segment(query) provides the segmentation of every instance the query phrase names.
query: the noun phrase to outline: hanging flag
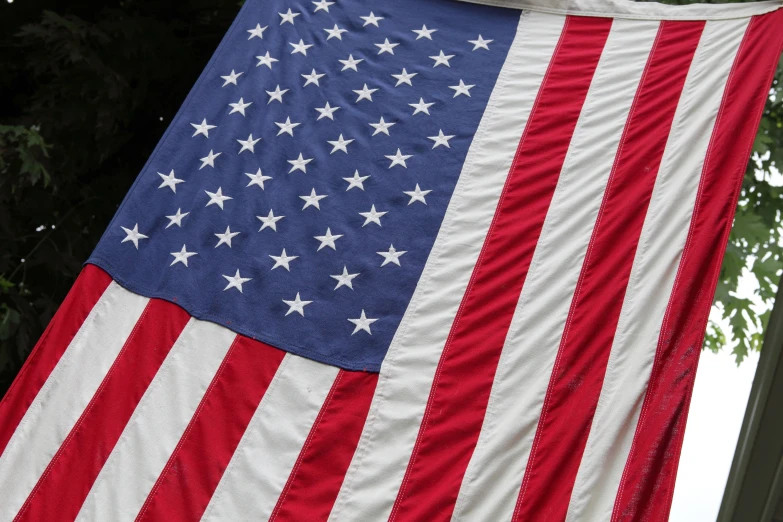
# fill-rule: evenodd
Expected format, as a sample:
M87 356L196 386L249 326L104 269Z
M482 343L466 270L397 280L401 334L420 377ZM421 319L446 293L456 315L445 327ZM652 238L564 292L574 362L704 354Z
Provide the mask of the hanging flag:
M698 357L743 175L783 42L781 2L676 7L614 0L491 0L482 5L444 0L387 2L248 0L120 207L77 281L0 405L0 521L265 520L325 521L666 521Z

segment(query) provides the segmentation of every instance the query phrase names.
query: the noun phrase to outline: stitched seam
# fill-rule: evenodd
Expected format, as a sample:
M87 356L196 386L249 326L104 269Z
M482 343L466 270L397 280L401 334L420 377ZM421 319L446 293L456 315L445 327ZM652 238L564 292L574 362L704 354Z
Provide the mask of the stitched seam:
M670 297L661 327L652 369L640 415L635 432L632 444L623 472L613 508L611 522L617 522L620 515L618 508L625 489L628 470L631 461L635 455L639 435L642 431L647 418L647 412L651 395L650 383L654 383L661 371L661 360L664 341L664 336L669 324L669 318L671 311L672 301L679 287L682 270L688 259L688 255L692 247L694 228L700 208L699 202L703 193L704 181L704 173L707 169L713 151L716 138L715 130L719 125L723 116L727 94L729 90L729 85L733 80L737 65L737 60L746 42L744 37L737 51L724 90L721 102L715 122L703 165L690 225L683 252L672 289Z
M160 486L173 465L174 460L177 458L182 446L186 441L204 406L206 401L222 374L226 366L228 361L233 353L239 339L238 335L233 341L208 387L203 395L199 404L193 414L189 423L171 455L147 497L140 511L135 520L140 521L142 520Z
M584 268L590 263L595 237L595 230L599 228L605 208L607 197L613 183L617 168L625 145L629 123L633 118L638 103L639 90L637 90L620 142L619 148L607 184L588 247L572 301L558 352L551 375L533 444L524 475L520 493L518 497L512 517L512 521L517 520L519 512L530 477L530 470L534 467L537 448L540 439L541 429L546 419L548 411L548 404L551 397L553 381L558 371L563 353L563 348L567 341L574 312L578 302L584 277ZM639 84L639 89L643 85L649 69L650 59L648 61ZM653 46L653 53L657 46L660 36L660 27Z
M20 510L15 517L14 521L19 520L28 509L34 497L40 489L42 484L58 461L70 441L78 431L84 419L92 409L99 398L106 385L107 381L111 378L118 361L138 332L139 325L147 314L151 302L148 302L125 343L115 358L113 362L92 398L74 426L63 441L42 475L31 492Z
M291 344L285 349L286 343L273 336L263 335L240 326L232 320L210 312L205 312L191 306L184 300L179 297L171 297L167 294L143 289L136 282L132 283L124 278L115 274L110 274L116 283L129 291L145 297L160 299L170 302L184 309L194 318L216 324L233 332L270 345L283 351L304 357L315 361L353 371L363 371L378 374L379 368L377 363L358 363L331 356L327 357L321 353L312 351L306 348ZM98 256L92 256L87 262L102 268L108 272L115 270L114 264Z
M317 431L318 426L323 418L328 407L345 372L344 370L340 370L327 396L315 422L309 433L307 438L300 452L296 462L289 476L289 478L271 515L268 522L274 522L282 506L283 506L291 486L295 479L302 462L304 456Z
M205 522L209 520L209 516L222 497L223 493L219 486L223 481L233 470L237 462L242 457L239 456L240 450L244 450L242 443L246 441L245 435L252 431L256 424L260 422L261 415L257 415L259 409L263 404L264 398L276 388L282 379L277 376L282 376L282 372L292 358L285 356L278 367L272 380L260 402L256 409L256 411L247 426L244 433L218 483L205 511L200 520Z
M365 457L374 441L376 422L379 417L378 411L386 399L385 388L389 386L388 382L394 379L395 364L398 353L397 346L402 344L412 322L403 320L391 344L383 363L385 373L380 373L374 396L361 438L342 486L343 495L339 496L329 518L336 520L354 495L353 483L358 472L350 473L350 469L360 469ZM445 248L444 241L436 242L430 256L432 263L431 271L424 271L417 287L427 288L427 283L432 279L432 275L443 264L442 257ZM460 208L464 207L470 187L476 183L477 172L469 178L465 178L465 190L460 192L455 189L449 206L454 205L455 210L453 215L458 215ZM414 293L409 308L411 317L415 316L424 298L424 293ZM496 87L499 97L507 89L508 79L501 74L504 63L498 76ZM462 171L471 172L481 150L477 149L476 155L468 155ZM471 145L483 143L489 125L482 128L480 124ZM442 225L443 237L451 237L450 231L454 226L455 218L450 221L444 220ZM498 104L488 107L486 114L488 122L493 120L498 109ZM506 59L506 61L515 42L511 42ZM528 13L524 11L520 14L520 19ZM427 296L433 293L431 289Z
M695 372L693 372L693 378L687 395L683 415L684 423L682 431L683 435L680 437L676 447L675 458L678 462L684 440L684 431L687 420L687 416L693 392L693 382L695 379ZM672 503L674 482L676 478L676 473L672 473L668 481L670 492L666 503L668 512ZM716 263L708 288L715 288L716 282L719 275L722 263ZM728 219L726 224L721 242L719 244L726 245L733 223L733 219ZM738 180L732 195L731 203L737 201L742 186L743 176L738 176ZM756 122L753 128L757 128L761 116L765 107L765 103L760 103L752 121ZM753 140L749 140L744 152L741 158L748 158L752 152ZM764 85L765 89L771 84L775 71L775 67L770 67L770 71ZM749 23L744 36L747 37L751 25L758 19L754 17ZM702 346L705 333L704 331L699 338L698 346ZM743 45L746 42L744 37L742 43L736 54L738 57ZM709 308L702 317L701 321L704 321L709 315ZM736 204L732 208L732 218L736 209ZM714 289L710 301L711 303L714 298ZM780 55L782 51L778 50L776 56ZM729 78L734 79L730 73ZM780 43L783 44L783 38ZM766 95L764 100L766 103Z
M513 171L518 163L522 148L526 138L530 123L534 119L542 93L545 89L552 67L555 58L560 48L569 24L569 19L567 18L541 84L527 121L512 162L497 206L491 222L474 270L463 298L460 304L453 324L441 355L435 375L424 416L416 443L394 506L388 522L393 522L400 503L404 500L405 492L410 473L415 463L423 434L427 430L429 417L432 407L432 400L438 387L443 364L451 347L454 335L459 326L467 302L471 297L477 274L482 271L484 256L495 231L499 213L503 206L510 183L513 178Z

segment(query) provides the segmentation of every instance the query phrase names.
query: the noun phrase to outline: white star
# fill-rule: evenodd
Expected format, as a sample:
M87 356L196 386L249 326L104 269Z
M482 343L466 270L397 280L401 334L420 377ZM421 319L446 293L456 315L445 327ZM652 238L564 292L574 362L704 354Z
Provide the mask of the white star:
M125 227L121 227L126 234L126 237L120 242L123 243L129 241L133 243L136 249L138 250L138 241L141 239L147 239L148 237L138 231L138 225L137 222L131 230Z
M228 103L233 109L228 113L231 114L238 112L243 116L245 116L245 109L250 106L253 102L244 103L243 98L240 98L239 102L233 103Z
M270 97L268 104L275 100L281 103L283 102L283 95L289 91L288 89L281 90L279 83L273 91L265 91Z
M392 76L398 80L394 87L398 87L402 84L406 84L412 87L411 79L419 73L407 73L406 68L403 68L401 74L392 74Z
M228 282L227 286L224 288L224 292L232 287L238 289L241 294L242 292L242 284L252 280L252 278L245 278L241 277L239 270L237 268L235 275L233 276L222 275Z
M261 56L254 57L259 60L256 67L258 67L262 65L266 65L271 71L272 67L272 63L280 61L277 59L271 56L268 50L265 55Z
M290 272L290 268L289 263L300 256L288 256L284 248L280 256L276 256L270 255L269 257L275 260L275 265L269 270L273 270L281 266Z
M366 82L361 90L353 90L358 96L358 97L355 103L357 103L363 99L366 99L372 102L372 93L376 92L379 89L368 89Z
M215 247L216 248L223 244L227 244L229 248L233 247L231 242L233 237L239 235L239 232L230 232L230 226L227 226L226 232L222 233L215 233L214 235L219 238L219 240Z
M396 124L395 122L385 122L383 116L378 123L369 123L375 130L372 135L373 136L379 133L383 133L388 136L390 135L388 129L392 126Z
M327 140L327 144L328 143L333 146L333 148L330 153L331 154L339 150L347 154L347 146L354 141L353 139L345 140L341 133L337 141L331 141Z
M203 164L199 167L199 171L208 165L214 168L215 166L214 162L216 158L222 154L223 152L215 153L211 149L207 157L201 158L199 159Z
M250 181L247 186L248 187L255 185L259 186L264 191L264 181L272 179L272 177L263 175L262 170L259 168L255 174L249 173L244 174L249 177Z
M441 128L437 136L431 136L427 138L434 141L433 149L437 147L442 145L450 149L449 140L455 137L452 135L444 135Z
M288 171L291 173L297 170L301 170L301 171L306 173L306 165L313 160L312 158L304 159L302 154L300 153L298 158L294 160L287 160L293 167Z
M455 86L448 86L455 91L453 98L455 98L461 94L468 95L466 96L470 97L470 92L468 91L476 85L467 85L460 78L459 85Z
M360 273L349 274L347 268L344 264L344 269L342 274L334 275L330 275L330 277L336 280L337 284L334 289L335 291L342 286L346 286L352 290L353 290L352 284L352 280L357 277Z
M291 54L301 53L305 56L307 55L307 49L313 46L315 44L305 44L301 38L299 43L294 43L288 42L293 48Z
M182 224L182 219L189 214L189 212L181 213L181 208L178 208L176 214L166 216L170 221L168 225L164 228L168 228L174 225L176 225L181 228Z
M325 28L324 29L328 34L327 40L328 40L334 37L339 38L337 39L342 40L341 34L348 31L340 28L335 24L333 29L329 29Z
M222 187L219 187L216 192L213 193L208 191L205 191L208 196L209 196L210 200L205 206L209 206L214 204L218 205L221 210L225 209L224 208L224 201L233 199L232 197L226 196L222 194Z
M398 147L396 155L385 155L385 157L391 161L389 168L391 168L396 165L400 165L407 169L406 160L413 156L411 155L403 155Z
M349 186L345 189L347 191L355 187L359 188L360 190L364 191L363 182L370 177L369 175L365 176L360 176L357 169L354 173L353 177L344 177L343 179L349 183Z
M320 200L326 198L328 195L317 195L313 187L309 196L299 196L305 203L302 209L303 210L310 206L314 206L316 209L320 210Z
M417 201L427 204L425 198L425 196L431 192L431 190L426 190L422 191L417 183L414 191L402 191L411 198L408 204L409 205Z
M289 310L285 314L286 316L294 312L298 313L302 316L304 316L304 306L308 305L312 303L312 301L304 301L300 299L300 295L298 291L294 300L282 300L285 304L289 306Z
M331 248L336 251L335 241L343 236L342 234L336 235L332 235L330 228L327 228L325 235L319 236L314 236L314 238L321 242L317 250L318 251L327 246Z
M362 309L360 318L354 319L348 319L349 322L354 323L355 327L351 335L353 335L361 330L365 331L369 334L372 335L370 328L371 324L377 321L377 319L367 318L363 309Z
M192 137L202 134L208 138L208 131L213 128L217 126L208 124L206 119L203 119L200 124L190 123L196 129Z
M181 263L187 267L188 267L188 258L198 254L195 252L188 252L186 249L186 245L183 244L181 251L175 252L170 253L170 255L174 256L174 259L170 265L171 266L177 263Z
M173 168L167 176L159 172L157 174L161 177L162 181L158 188L169 187L176 194L176 185L179 183L184 183L185 181L176 177Z
M247 40L249 40L255 37L258 37L259 39L263 39L263 32L269 27L267 26L262 27L258 23L255 28L246 31L251 34L250 35Z
M252 153L254 153L254 147L257 142L261 140L260 138L254 140L252 134L250 134L247 140L237 140L242 146L239 152L240 155L242 151L248 150Z
M428 103L424 102L423 98L420 98L419 103L410 104L408 105L414 108L413 115L418 114L420 112L430 115L429 111L429 107L435 104L432 102Z
M363 27L368 25L371 24L377 27L379 27L377 22L384 19L384 17L376 17L372 11L368 16L363 16L359 17L364 21Z
M429 58L434 60L433 68L439 65L445 65L450 68L449 60L455 56L453 55L445 55L441 49L439 55L433 56L429 56Z
M377 225L381 226L380 218L389 212L388 211L380 212L376 211L375 207L376 206L372 205L371 210L367 212L360 212L359 214L365 218L365 222L363 223L363 227L372 222L377 224Z
M294 19L295 17L300 15L301 14L297 12L295 13L289 8L287 12L288 13L278 13L281 18L280 26L287 22L292 24L293 26L294 24Z
M339 60L339 62L343 64L341 71L344 71L348 69L351 69L358 72L357 65L365 59L354 59L351 53L349 56L347 60Z
M400 44L398 43L390 43L387 37L384 42L379 44L379 43L373 44L379 48L378 56L379 55L384 53L388 53L394 55L394 48Z
M428 38L426 39L432 40L431 34L437 31L437 29L427 29L427 25L423 25L421 30L417 30L415 29L411 31L417 34L416 40L423 38Z
M280 129L276 136L286 133L293 137L293 129L301 124L299 123L293 123L290 121L290 117L287 117L286 122L282 123L276 121L275 123Z
M397 251L391 244L388 251L377 252L377 254L383 256L384 260L380 266L382 267L390 263L395 264L401 267L399 259L403 254L407 253L407 251Z
M474 44L474 48L472 50L474 51L480 48L487 50L489 50L488 44L494 41L490 39L488 40L483 39L480 34L476 40L470 40L467 42Z
M304 87L312 83L320 87L319 80L321 77L325 76L326 73L318 74L315 69L312 69L312 72L308 75L301 74L302 77L306 79L306 81L303 86Z
M319 1L315 1L311 2L316 6L314 13L320 11L318 10L323 10L327 12L328 14L329 10L329 6L333 5L335 3L333 2L329 2L325 0L321 0Z
M270 209L269 213L266 217L260 216L255 216L263 223L259 231L260 232L266 228L270 228L276 232L276 223L285 217L281 215L279 216L275 216L272 209Z
M316 120L326 117L334 121L333 113L341 107L331 107L328 100L323 108L315 108L315 110L319 112L319 116Z
M237 84L237 78L243 74L243 72L236 73L233 69L229 75L225 76L221 76L221 77L224 81L222 87L224 87L230 84L238 85Z

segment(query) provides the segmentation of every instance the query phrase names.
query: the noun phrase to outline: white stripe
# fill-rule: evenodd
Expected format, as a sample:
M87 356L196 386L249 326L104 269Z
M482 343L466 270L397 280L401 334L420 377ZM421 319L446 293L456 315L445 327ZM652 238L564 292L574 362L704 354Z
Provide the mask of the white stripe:
M338 368L309 360L287 353L255 412L215 491L203 516L203 521L252 520L268 520L295 464L308 435L338 373Z
M232 331L213 323L190 319L171 349L137 406L123 432L92 487L77 517L81 521L133 521L177 444L236 336Z
M568 522L610 520L616 494L633 438L652 366L664 314L667 307L689 227L704 159L730 68L749 20L707 23L675 114L671 134L668 140L635 257L597 408L573 490L567 517Z
M389 516L414 445L440 356L490 225L515 152L540 86L564 26L564 17L535 13L523 13L514 39L471 146L437 238L411 302L397 331L381 369L377 387L360 441L329 519L333 521L385 520Z
M567 317L605 190L645 66L659 29L659 23L616 20L613 24L583 105L524 285L503 347L479 439L465 475L452 520L511 520Z
M112 282L95 305L28 409L0 458L0 521L12 520L16 515L51 460L86 408L132 331L149 300L129 292Z

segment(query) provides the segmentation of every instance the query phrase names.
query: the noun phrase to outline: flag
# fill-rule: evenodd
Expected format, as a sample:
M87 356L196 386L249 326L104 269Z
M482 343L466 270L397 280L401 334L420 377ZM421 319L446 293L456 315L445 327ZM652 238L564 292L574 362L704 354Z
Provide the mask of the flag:
M783 40L782 3L675 7L604 0L455 2L445 0L388 2L248 0L138 177L69 294L0 405L0 521L248 520L413 521L666 521L697 362L738 194Z

